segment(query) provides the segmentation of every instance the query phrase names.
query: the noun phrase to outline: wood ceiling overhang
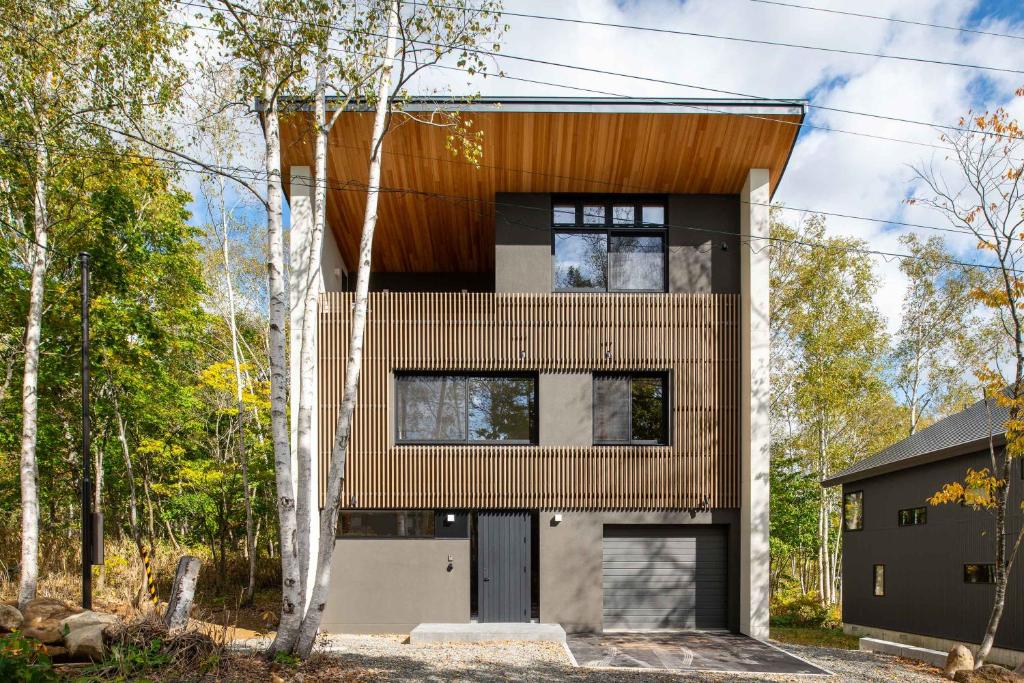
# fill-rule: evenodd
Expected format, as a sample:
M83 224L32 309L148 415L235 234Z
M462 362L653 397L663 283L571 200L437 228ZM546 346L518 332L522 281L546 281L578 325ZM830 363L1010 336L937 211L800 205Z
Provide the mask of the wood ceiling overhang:
M494 194L503 192L580 193L693 193L738 194L750 168L769 168L772 193L783 175L803 120L805 107L800 101L774 101L518 99L479 99L468 105L445 100L440 106L455 109L482 134L483 157L478 168L446 149L447 128L397 117L385 144L378 223L374 249L374 270L388 272L486 272L494 270ZM365 202L372 112L356 107L340 115L329 136L327 218L348 268L355 264ZM292 165L314 167L310 112L302 111L282 115L282 159L286 190ZM415 100L405 108L411 113L431 111L439 102Z

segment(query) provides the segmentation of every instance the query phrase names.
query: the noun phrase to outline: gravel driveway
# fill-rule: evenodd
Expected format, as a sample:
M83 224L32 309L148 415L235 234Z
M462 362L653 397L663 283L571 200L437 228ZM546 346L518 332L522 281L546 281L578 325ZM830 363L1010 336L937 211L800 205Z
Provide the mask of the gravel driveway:
M835 673L834 677L765 675L738 676L734 674L675 674L666 672L586 669L573 667L562 646L550 643L503 642L482 644L408 645L401 636L331 636L328 650L340 657L345 666L367 670L368 679L386 681L527 681L541 683L557 681L611 682L620 681L839 681L881 683L895 682L922 683L942 680L937 670L896 658L864 652L793 645L779 645L787 650Z

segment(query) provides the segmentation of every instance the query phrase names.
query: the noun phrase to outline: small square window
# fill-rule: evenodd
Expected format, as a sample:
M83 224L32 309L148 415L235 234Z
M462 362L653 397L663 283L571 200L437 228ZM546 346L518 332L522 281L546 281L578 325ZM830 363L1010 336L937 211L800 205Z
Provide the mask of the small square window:
M613 205L612 210L612 223L618 225L631 225L635 223L635 207L631 205Z
M994 564L964 564L964 582L970 584L991 584L995 583L994 568Z
M661 445L668 443L667 376L662 374L640 375L595 374L593 381L593 419L595 444L628 444Z
M917 508L901 509L898 513L898 520L899 526L913 526L926 524L927 520L927 507L915 507Z
M557 205L553 207L553 223L556 225L574 225L576 222L576 210L575 205Z
M601 205L584 205L583 210L583 220L584 224L598 224L603 225L605 222L605 206Z
M873 595L880 597L885 595L885 565L877 564L873 566Z
M844 499L843 511L844 529L848 531L860 530L863 529L863 491L856 491L845 494Z
M663 225L665 222L665 210L664 206L658 205L646 205L642 207L642 223L649 225Z

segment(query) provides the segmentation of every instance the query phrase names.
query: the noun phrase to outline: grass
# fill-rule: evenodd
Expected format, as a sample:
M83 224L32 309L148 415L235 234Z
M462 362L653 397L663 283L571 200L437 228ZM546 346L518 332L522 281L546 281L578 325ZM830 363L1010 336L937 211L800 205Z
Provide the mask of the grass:
M784 643L841 649L858 649L859 644L857 637L845 634L840 628L827 628L780 626L772 625L770 629L770 637L779 642Z

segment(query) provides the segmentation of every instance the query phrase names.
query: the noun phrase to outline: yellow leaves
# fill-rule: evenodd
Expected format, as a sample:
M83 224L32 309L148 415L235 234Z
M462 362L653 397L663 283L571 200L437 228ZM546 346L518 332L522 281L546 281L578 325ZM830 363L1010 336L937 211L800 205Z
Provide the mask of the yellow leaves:
M963 482L953 482L945 484L942 489L929 498L928 502L932 505L939 505L953 503L961 503L976 509L992 509L996 504L996 493L1006 484L1005 480L993 476L988 468L983 468L979 471L969 467Z

